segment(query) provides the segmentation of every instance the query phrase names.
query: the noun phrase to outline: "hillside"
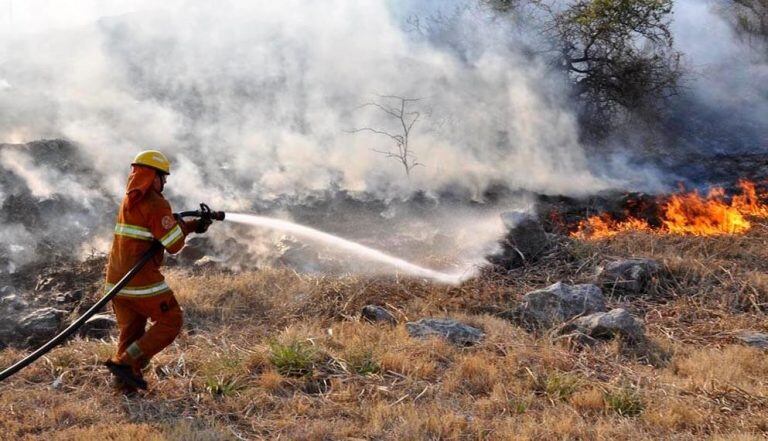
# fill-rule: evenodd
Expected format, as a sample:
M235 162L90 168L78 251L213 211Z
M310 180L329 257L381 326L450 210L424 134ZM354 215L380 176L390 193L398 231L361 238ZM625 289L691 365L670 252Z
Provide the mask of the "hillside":
M114 394L99 361L112 353L112 340L75 339L0 386L0 432L5 439L111 439L122 440L187 439L596 439L762 439L768 432L768 361L763 350L748 346L738 338L745 331L768 331L764 310L768 307L768 225L758 218L748 233L736 236L695 237L632 232L600 240L559 239L557 246L538 263L504 273L488 271L456 288L405 279L311 276L277 268L246 272L173 270L168 277L186 313L185 330L175 344L155 358L148 373L152 391L144 396L129 398ZM592 283L598 266L613 258L646 257L660 261L661 269L640 294L629 296L603 289L609 308L622 307L643 321L647 340L640 344L615 339L582 344L547 331L531 332L507 318L526 293L556 283ZM483 330L485 337L476 345L456 346L441 338L417 339L409 336L405 323L427 317L450 317ZM398 325L372 324L360 318L361 307L368 304L381 305L393 313ZM22 350L6 349L0 352L0 365L5 366L24 355Z

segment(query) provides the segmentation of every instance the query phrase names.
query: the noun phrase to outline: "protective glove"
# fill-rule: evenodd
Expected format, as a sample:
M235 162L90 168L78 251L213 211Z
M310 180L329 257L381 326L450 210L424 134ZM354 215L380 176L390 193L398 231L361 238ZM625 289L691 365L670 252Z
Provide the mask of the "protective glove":
M206 232L211 224L212 224L212 220L210 218L202 217L197 220L197 224L195 229L195 233L201 234Z

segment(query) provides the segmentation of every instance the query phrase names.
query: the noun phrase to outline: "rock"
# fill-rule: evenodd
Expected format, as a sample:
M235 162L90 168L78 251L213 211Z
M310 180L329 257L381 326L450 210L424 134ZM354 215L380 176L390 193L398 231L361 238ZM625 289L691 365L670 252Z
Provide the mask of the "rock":
M599 287L591 284L568 285L558 282L544 289L531 292L525 295L522 301L511 314L511 319L530 329L546 329L580 315L606 311L605 299Z
M634 343L646 340L645 338L643 323L636 319L624 309L619 308L606 312L599 312L577 318L561 327L558 332L560 334L570 334L575 333L587 336L597 340L606 340L619 336L629 343Z
M28 306L27 302L21 299L16 294L4 295L0 300L0 348L4 347L18 338L17 321L20 311L25 310ZM8 289L6 292L10 292Z
M47 341L50 338L57 332L61 324L62 318L68 312L50 307L46 307L34 311L24 316L19 320L17 328L18 330L18 339L23 343L35 344Z
M219 269L221 265L219 261L212 257L208 256L204 256L193 263L193 270L197 273L203 273L211 271L215 271Z
M537 261L545 252L551 248L551 240L536 217L529 213L520 211L502 213L502 220L509 230L506 237L500 243L502 250L498 253L487 257L488 261L494 265L507 269L517 268L529 263Z
M107 338L116 327L117 325L117 321L113 316L105 314L96 314L85 322L78 332L80 336L94 338L96 339Z
M28 307L28 303L20 298L16 294L12 294L4 297L0 298L0 310L2 310L6 313L10 313L14 311L20 311L25 309Z
M362 308L361 313L362 317L371 322L384 322L389 323L394 325L398 322L393 315L389 311L384 308L380 306L374 305L367 305Z
M746 344L750 346L768 350L768 334L754 331L745 331L738 335L737 334L737 338Z
M198 261L206 256L206 250L210 249L211 247L210 239L203 236L195 236L187 240L184 247L177 255L178 260L184 263L192 263Z
M414 322L410 322L405 325L410 336L416 338L427 338L433 336L438 336L446 339L452 343L463 346L468 346L478 343L485 335L481 330L449 318L427 318Z
M55 277L45 277L41 276L38 280L34 289L34 291L38 292L42 292L54 290L60 283Z
M54 299L56 303L64 304L73 303L79 301L83 296L83 290L72 290L56 296Z
M661 266L656 260L650 259L626 259L609 262L605 266L598 268L597 274L598 282L608 289L635 294L638 294L648 287L650 283L660 270Z

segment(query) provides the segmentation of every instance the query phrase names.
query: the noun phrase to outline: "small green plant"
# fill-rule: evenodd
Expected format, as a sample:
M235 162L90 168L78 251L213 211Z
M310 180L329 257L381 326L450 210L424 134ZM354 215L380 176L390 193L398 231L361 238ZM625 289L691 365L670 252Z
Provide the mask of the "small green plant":
M54 372L59 373L65 370L73 367L77 365L79 361L76 353L68 351L61 350L56 353L48 359L51 367Z
M628 417L633 417L642 413L644 406L640 393L634 388L630 386L623 386L617 389L609 391L605 393L605 400L607 407L621 416Z
M524 414L528 410L529 404L525 401L521 399L511 399L509 402L509 407L512 412L519 415Z
M350 354L348 357L347 364L352 371L362 376L379 373L381 369L380 365L374 358L372 351L368 350L365 350L361 352Z
M205 378L223 377L234 378L243 374L245 370L242 354L234 353L236 352L229 352L213 353L202 362L199 369L199 373Z
M573 394L581 385L581 381L578 377L566 373L555 372L538 376L534 378L534 387L536 391L545 395L550 399L554 401L558 400L563 401L569 399Z
M280 374L288 376L302 376L310 374L313 369L316 356L316 350L305 342L293 341L287 344L275 342L270 344L271 353L270 360Z
M206 377L206 389L211 395L218 396L230 396L243 387L239 383L238 379L234 378L227 378L223 376Z

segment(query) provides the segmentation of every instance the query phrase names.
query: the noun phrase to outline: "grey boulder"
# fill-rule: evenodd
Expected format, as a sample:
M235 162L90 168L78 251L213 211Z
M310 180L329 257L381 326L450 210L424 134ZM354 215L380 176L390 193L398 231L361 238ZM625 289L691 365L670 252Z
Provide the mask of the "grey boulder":
M585 316L579 317L564 325L559 330L559 334L576 334L589 337L594 340L607 340L618 336L630 343L635 343L645 340L644 327L642 322L634 318L629 312L619 307L608 312L599 312Z
M84 337L97 338L95 339L107 338L117 325L117 321L113 316L105 314L96 314L84 323L78 332L80 336Z
M378 322L382 322L396 325L397 321L393 315L386 309L380 306L374 305L367 305L362 308L361 315L364 319L374 323Z
M639 294L648 287L653 278L659 273L661 266L656 260L641 258L635 259L627 259L612 261L599 268L597 275L598 281L608 290L634 294Z
M738 335L737 334L737 338L746 344L750 346L768 350L768 334L754 331L745 331Z
M530 329L547 329L579 315L583 315L606 311L605 299L600 288L591 284L568 285L561 282L557 282L549 287L531 292L525 295L520 303L510 315L513 320Z
M467 346L475 344L482 340L485 335L481 330L449 318L427 318L414 322L410 322L405 325L410 336L416 338L427 338L435 336L444 338L454 344L462 346Z
M46 307L34 311L22 317L17 324L18 338L23 342L33 344L44 342L50 338L57 332L61 325L63 317L68 313L66 311L50 307Z

